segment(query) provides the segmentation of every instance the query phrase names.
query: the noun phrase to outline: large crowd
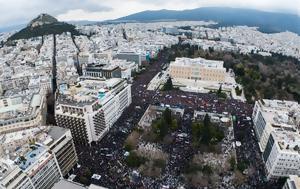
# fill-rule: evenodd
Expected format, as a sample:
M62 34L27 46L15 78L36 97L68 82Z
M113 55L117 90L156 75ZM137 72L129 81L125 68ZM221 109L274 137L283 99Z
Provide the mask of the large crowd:
M147 71L137 76L132 85L132 103L122 115L109 132L102 140L85 146L79 145L76 146L79 159L79 166L75 168L72 173L76 175L75 181L80 181L80 177L84 175L84 171L87 167L92 174L102 175L100 179L90 179L91 183L110 188L163 188L167 186L173 188L186 185L181 176L185 164L188 163L196 152L190 145L191 137L189 136L181 140L176 140L175 144L163 146L163 150L169 154L169 158L160 178L153 178L136 175L134 179L130 179L134 170L126 165L124 153L126 152L124 148L124 142L128 136L133 130L150 104L162 105L184 108L185 112L181 128L178 132L190 133L191 120L194 110L217 113L221 114L225 112L235 116L237 120L234 126L234 134L235 140L241 142L242 146L236 147L237 157L237 161L245 161L255 170L247 184L247 188L265 188L270 184L264 178L264 167L254 134L251 119L252 109L252 105L239 101L231 99L221 100L214 94L202 94L185 92L177 90L165 91L150 91L146 90L148 84L155 75L165 66L166 57L163 53L159 55L159 60L148 67ZM274 183L270 183L274 186Z

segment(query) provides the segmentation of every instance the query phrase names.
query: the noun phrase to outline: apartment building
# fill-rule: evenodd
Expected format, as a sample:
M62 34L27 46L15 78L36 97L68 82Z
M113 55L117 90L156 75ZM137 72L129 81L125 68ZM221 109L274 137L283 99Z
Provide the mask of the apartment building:
M172 78L179 79L201 80L208 81L225 82L226 70L223 66L223 61L205 60L207 59L199 58L192 59L188 58L176 58L176 60L175 61L170 63L170 74Z
M39 94L39 89L33 91L30 90L26 91L17 92L13 95L8 95L4 97L0 98L0 134L11 132L15 132L16 131L33 127L38 127L36 126L44 125L46 120L46 112L47 108L46 103L46 96ZM9 91L13 93L15 91Z
M99 78L85 78L83 76L77 84L68 88L63 91L60 91L55 112L55 116L58 126L65 127L70 129L73 137L75 138L75 142L82 143L90 143L93 141L97 141L103 137L104 135L117 120L121 115L126 107L128 107L131 103L131 85L124 80L119 78L114 78L106 80Z
M256 134L267 172L268 179L282 177L286 177L290 175L300 175L300 136L299 132L300 116L300 108L297 102L274 100L264 100L256 101L252 116L254 124L254 129Z
M119 66L106 64L94 64L96 63L92 64L83 65L83 72L84 76L98 77L107 78L105 79L116 78L121 78L121 70Z
M2 135L0 136L1 144L6 149L5 154L1 154L2 158L0 161L0 188L3 189L28 188L33 189L37 188L46 189L50 188L71 170L77 162L78 160L70 130L64 128L54 127L47 127L39 127Z
M290 175L287 180L282 189L300 189L300 180L299 176L294 175Z
M132 52L120 51L122 52L119 52L113 56L114 59L118 59L125 60L129 62L135 62L135 64L138 64L136 65L141 66L142 58L140 53Z

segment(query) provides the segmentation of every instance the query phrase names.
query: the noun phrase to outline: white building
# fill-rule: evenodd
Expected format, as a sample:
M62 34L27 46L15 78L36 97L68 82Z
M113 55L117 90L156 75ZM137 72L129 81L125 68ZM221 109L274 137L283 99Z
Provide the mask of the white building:
M207 81L211 81L224 82L225 80L226 70L223 66L223 61L205 60L207 59L199 58L192 59L188 58L176 58L176 60L175 61L170 63L170 74L172 78L179 79L203 80Z
M270 180L270 178L286 177L290 175L300 175L300 136L299 132L300 116L300 108L298 103L289 101L269 100L260 100L255 103L255 105L252 117L253 118L254 126L260 149L262 153L266 168L267 172L267 176Z
M6 149L5 154L1 154L2 158L0 161L0 189L9 189L30 188L34 189L36 188L49 189L72 169L78 160L70 130L57 127L39 127L7 134L1 136L1 145ZM19 140L20 136L24 136L24 140ZM14 148L5 148L9 146L13 146Z
M282 189L300 189L300 180L299 176L294 175L290 175Z
M0 99L0 134L5 133L12 132L28 128L35 127L42 125L44 125L46 118L46 108L47 110L46 101L46 96L39 94L39 90L34 92L30 91L22 91L13 95L7 95L10 97L5 97ZM15 91L9 91L13 93Z
M76 85L62 91L58 98L58 103L55 112L56 121L59 126L71 129L72 134L76 141L82 143L90 143L93 141L97 141L103 137L104 135L117 120L121 115L126 107L128 107L131 103L131 85L124 80L119 78L114 78L106 80L95 78L86 79L82 77L82 80Z

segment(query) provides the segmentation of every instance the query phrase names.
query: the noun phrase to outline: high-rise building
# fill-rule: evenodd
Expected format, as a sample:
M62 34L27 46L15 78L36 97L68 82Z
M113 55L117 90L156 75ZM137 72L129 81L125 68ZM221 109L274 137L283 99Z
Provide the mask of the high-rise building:
M282 189L300 189L300 180L299 176L294 175L290 175L286 181L286 182L283 187Z
M70 130L64 128L54 127L38 127L12 133L1 135L1 143L6 149L5 154L1 154L2 158L0 161L0 189L9 189L24 188L33 189L37 188L46 189L50 188L71 170L77 162L78 160Z
M256 101L252 116L254 124L254 128L258 141L259 145L265 164L267 172L267 177L270 178L286 177L290 175L300 175L300 136L299 132L300 120L300 107L297 102L273 100L264 100Z
M54 155L57 161L62 174L64 176L74 167L78 160L77 154L75 148L72 135L70 130L65 128L52 126L48 131L48 135L50 136L44 143L48 146L50 150Z
M93 78L91 79L83 79L74 86L69 87L63 91L60 91L55 112L55 116L58 126L69 128L76 142L83 143L90 143L93 141L97 141L103 137L104 135L117 120L121 115L125 108L131 104L131 85L124 80L119 78L114 78L106 80L98 78Z

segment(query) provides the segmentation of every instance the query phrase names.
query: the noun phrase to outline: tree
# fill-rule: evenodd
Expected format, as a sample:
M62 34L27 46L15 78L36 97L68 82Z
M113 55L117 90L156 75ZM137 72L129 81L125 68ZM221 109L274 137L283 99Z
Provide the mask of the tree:
M207 175L211 175L213 172L213 170L211 166L209 165L204 165L202 169L202 172Z
M236 91L236 95L239 96L242 94L242 90L238 87L240 86L236 86L235 91Z
M172 124L172 117L171 110L168 108L166 108L163 113L163 118L169 126L170 125Z
M208 145L211 141L211 138L212 140L210 125L211 127L210 118L208 114L206 114L204 118L203 125L203 133L202 131L201 135L202 133L201 142Z
M125 150L129 152L133 150L133 146L131 144L127 143L127 145L126 143L124 147L125 149Z
M171 128L173 131L177 129L178 127L177 119L173 119L172 121Z
M92 176L92 173L89 168L85 168L83 172L83 175L88 178Z
M137 155L135 152L130 152L129 156L127 156L126 161L127 165L130 167L139 167L140 165L145 163L146 161L146 159Z
M85 185L89 185L89 179L83 176L80 176L79 179L80 183L84 184Z
M246 168L247 170L247 164L244 162L239 162L237 165L237 169L241 172L243 172Z
M193 142L208 145L213 144L217 142L220 142L224 137L224 132L215 125L211 123L210 118L208 114L206 114L204 118L203 122L196 122L192 123L192 132Z
M220 96L222 92L222 86L221 84L217 92L217 95Z
M234 156L231 156L229 160L230 166L232 170L234 170L236 166L236 160Z
M173 89L173 85L171 77L169 77L166 82L163 88L163 90L168 91L168 90L172 90Z

